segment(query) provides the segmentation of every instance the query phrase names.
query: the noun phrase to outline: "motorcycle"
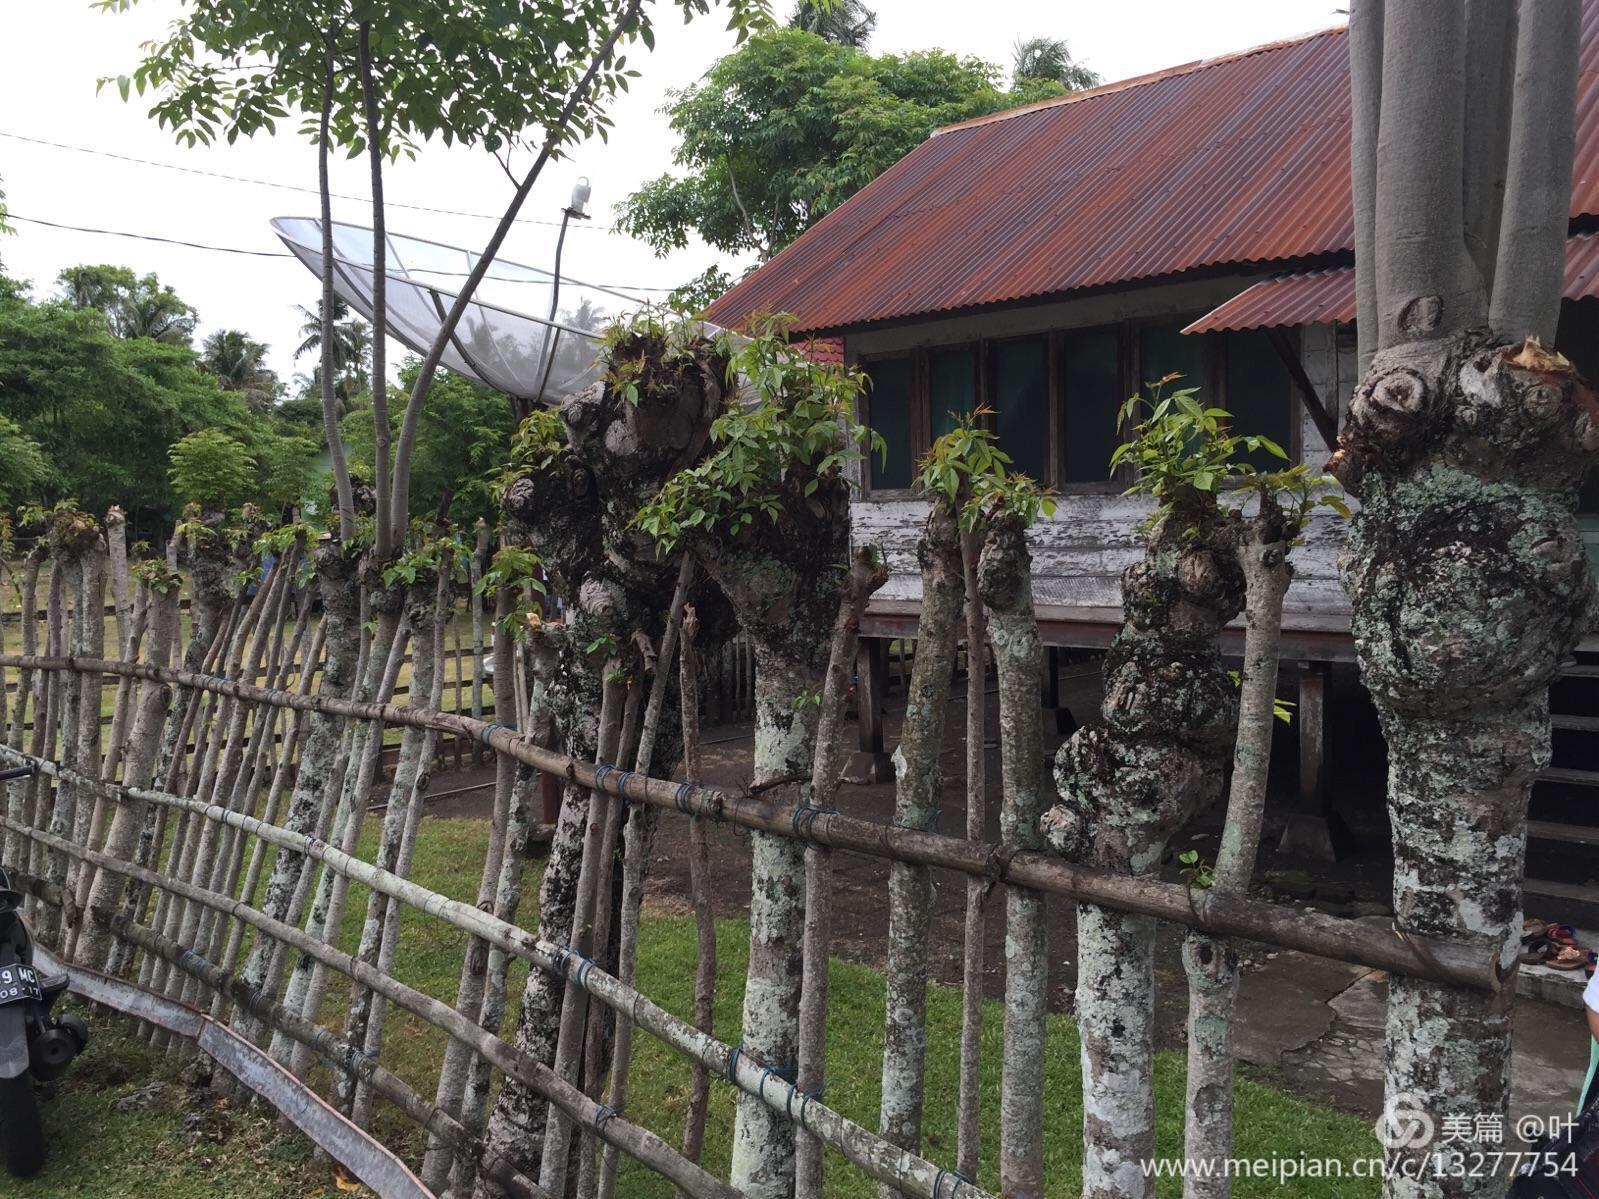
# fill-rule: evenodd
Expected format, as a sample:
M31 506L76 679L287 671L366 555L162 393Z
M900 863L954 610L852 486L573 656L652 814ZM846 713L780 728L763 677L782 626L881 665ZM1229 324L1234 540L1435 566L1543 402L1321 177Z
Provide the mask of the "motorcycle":
M33 966L33 944L21 911L23 896L12 886L8 873L0 867L0 1158L11 1175L27 1178L37 1173L45 1161L45 1147L36 1084L57 1080L88 1043L88 1031L82 1020L71 1014L54 1017L50 1009L70 984L67 974L44 975ZM0 782L33 775L33 767L0 770Z

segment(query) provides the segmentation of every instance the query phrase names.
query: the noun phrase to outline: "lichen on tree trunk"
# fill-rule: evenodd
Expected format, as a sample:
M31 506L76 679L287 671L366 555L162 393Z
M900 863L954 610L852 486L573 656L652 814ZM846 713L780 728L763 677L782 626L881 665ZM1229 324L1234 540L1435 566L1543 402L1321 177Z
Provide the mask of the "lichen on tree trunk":
M1215 633L1243 606L1243 579L1235 557L1233 521L1210 494L1185 488L1168 497L1148 535L1146 555L1122 573L1125 623L1105 659L1103 723L1080 729L1058 752L1054 769L1061 802L1044 819L1050 845L1067 857L1119 873L1137 875L1156 872L1171 833L1220 794L1224 764L1236 724L1237 695L1220 659ZM1084 1199L1141 1199L1155 1192L1146 1164L1154 1157L1153 1052L1153 918L1080 903L1076 1011L1081 1036L1084 1106Z
M1385 347L1357 390L1333 467L1363 501L1340 567L1353 604L1352 626L1363 680L1373 696L1389 748L1389 813L1393 828L1395 922L1400 931L1477 943L1513 971L1520 927L1527 805L1533 780L1549 758L1548 684L1599 608L1575 510L1576 486L1599 449L1599 399L1564 359L1529 342L1507 346L1479 332ZM1445 1114L1502 1115L1508 1106L1511 986L1498 997L1395 977L1389 988L1386 1082L1390 1110L1403 1095L1438 1122ZM1498 1193L1503 1183L1491 1178L1434 1178L1390 1178L1386 1193L1395 1196L1471 1196ZM1409 1170L1436 1155L1494 1150L1469 1136L1462 1141L1393 1150Z
M959 521L955 506L941 495L933 500L918 551L923 586L915 655L900 743L893 758L896 770L895 824L900 827L936 832L944 782L941 761L944 725L954 667L964 588ZM919 1151L924 1088L929 935L931 920L931 872L926 866L893 862L889 880L889 923L880 1132L888 1142L914 1152ZM893 1189L882 1183L878 1194L889 1199Z

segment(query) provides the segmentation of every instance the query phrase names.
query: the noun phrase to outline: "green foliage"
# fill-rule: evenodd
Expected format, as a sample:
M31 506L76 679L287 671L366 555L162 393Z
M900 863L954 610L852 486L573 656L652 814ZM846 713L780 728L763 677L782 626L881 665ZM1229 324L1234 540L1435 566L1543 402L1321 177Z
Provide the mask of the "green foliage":
M206 338L202 346L200 364L215 377L224 390L238 393L246 408L259 414L270 413L281 387L277 374L265 366L266 346L238 330L217 330Z
M604 0L557 4L542 0L499 0L489 7L472 0L408 0L407 4L350 6L337 0L211 0L184 10L163 39L148 43L133 73L99 81L115 84L122 96L153 94L150 115L189 146L276 132L279 124L300 115L302 132L315 136L328 57L334 63L330 140L354 157L366 151L367 131L359 71L359 28L367 26L385 155L412 154L431 137L497 152L517 146L530 128L553 136L559 148L609 128L603 104L634 77L621 50L636 40L653 47L650 5L640 5L570 121L562 121L562 108L615 25L616 9ZM771 20L764 0L730 0L728 25L742 36ZM685 17L709 11L709 0L674 0ZM104 11L126 11L137 0L96 0Z
M1022 94L1003 89L999 68L980 59L937 50L874 56L798 27L760 32L738 50L719 60L701 82L671 95L668 112L679 142L674 158L682 173L662 175L632 194L617 209L618 226L661 252L687 247L693 235L726 252L772 255L923 141L937 127L1065 92L1060 83L1030 83Z
M76 308L97 310L104 316L111 333L121 338L145 338L173 345L189 346L197 318L196 311L153 274L138 277L127 267L102 264L69 267L59 274L58 281L64 298Z
M1111 457L1111 467L1130 465L1137 469L1136 481L1126 494L1147 493L1160 501L1161 511L1198 493L1215 497L1231 486L1245 486L1273 499L1282 508L1291 530L1301 530L1314 509L1325 506L1347 517L1348 510L1331 477L1312 475L1305 465L1288 465L1287 453L1267 436L1233 433L1227 410L1201 403L1196 386L1165 392L1165 386L1180 377L1172 374L1148 386L1149 394L1130 397L1120 410L1120 424L1133 423L1134 439L1118 446ZM1275 471L1260 471L1243 455L1263 451L1285 464Z
M1013 47L1013 84L1019 88L1025 83L1051 83L1058 84L1069 90L1081 90L1098 86L1102 80L1097 74L1074 60L1065 40L1046 36L1038 36L1018 40Z
M676 311L698 314L703 312L722 295L728 291L735 282L730 274L721 265L713 264L689 281L672 290L667 297L667 306Z
M836 44L861 49L865 48L877 24L877 14L859 0L797 0L789 21L791 26L814 34Z
M462 576L462 546L454 536L431 536L423 535L383 570L383 582L386 587L393 587L396 583L413 584L426 574L445 574L455 580Z
M49 503L68 495L95 512L120 503L135 522L170 520L175 504L166 468L170 448L187 433L218 428L242 444L261 472L248 496L273 505L296 498L315 445L270 416L249 412L238 394L224 391L187 347L146 338L114 337L103 314L93 306L78 307L64 298L37 302L15 288L0 290L0 414L41 450L46 473L23 485L24 473L6 474L10 503L34 498Z
M702 462L673 476L650 503L637 512L633 523L654 538L662 553L669 553L684 535L692 530L734 537L761 517L775 524L781 516L780 489L794 484L808 497L824 483L839 480L846 464L860 458L862 445L885 449L881 438L856 421L856 405L865 377L855 369L818 363L788 343L788 318L776 317L760 321L745 340L725 332L717 338L716 351L728 359L728 380L742 382L750 396L735 398L711 427L712 452Z
M170 465L169 474L175 495L179 500L223 507L232 507L250 497L255 477L255 464L239 441L218 429L205 429L188 434L178 441L169 452Z
M957 418L955 428L937 439L919 465L917 484L922 490L959 509L961 529L970 532L986 517L1009 516L1030 527L1041 517L1054 515L1055 499L1024 474L1008 472L1012 459L997 447L996 434L979 423L990 410L980 409Z
M456 374L441 370L432 380L419 417L412 461L410 516L430 519L446 509L454 523L469 524L480 516L493 521L498 511L498 469L516 429L510 401L501 393ZM341 433L350 461L370 473L376 451L371 407L361 406L351 411L341 422ZM419 363L413 358L401 366L400 379L408 391L414 382ZM397 440L403 414L397 405L389 410L391 434Z
M15 422L0 415L0 508L8 508L21 499L33 496L37 488L50 476L51 470L39 445L25 434Z
M165 561L159 558L149 558L136 564L130 568L130 573L136 582L142 582L151 592L161 595L168 595L182 586L182 577L179 572L169 569Z
M1180 874L1186 884L1195 889L1209 889L1214 883L1215 879L1213 866L1195 850L1185 850L1178 855L1178 860L1181 866Z
M540 406L534 408L522 422L512 440L509 462L499 471L492 484L492 493L496 504L503 498L505 491L517 478L542 472L555 463L567 449L564 421L556 409Z

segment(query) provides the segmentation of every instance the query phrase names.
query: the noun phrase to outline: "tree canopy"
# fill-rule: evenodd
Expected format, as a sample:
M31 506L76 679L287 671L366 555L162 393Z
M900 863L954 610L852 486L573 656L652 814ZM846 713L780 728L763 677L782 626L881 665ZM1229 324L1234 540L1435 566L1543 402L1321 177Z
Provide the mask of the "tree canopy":
M675 156L680 172L660 176L626 198L617 210L618 226L662 252L686 247L692 233L724 252L772 255L944 125L1067 92L1068 84L1056 78L1025 77L1006 89L1001 68L979 58L937 50L876 56L799 27L762 32L716 63L701 82L672 94L668 109L679 143Z
M412 467L409 514L413 519L429 518L447 509L451 521L467 525L479 517L497 520L498 502L492 491L492 474L503 463L516 426L508 396L449 371L440 371L430 383L419 420ZM374 426L370 407L364 396L342 422L341 429L352 463L369 469L373 462ZM407 389L413 385L420 365L414 356L401 365L400 381ZM390 413L391 427L398 429L398 413Z
M864 49L876 27L877 14L859 0L798 0L790 18L790 25L815 34L837 44Z
M247 408L256 413L270 412L282 387L276 373L264 365L268 347L239 330L218 330L207 337L202 346L200 361L202 366L213 375L224 390L238 393Z
M1074 60L1064 39L1045 36L1037 36L1018 40L1014 47L1012 68L1013 86L1019 88L1030 83L1057 83L1069 90L1081 90L1097 86L1101 81L1097 74Z
M60 273L58 281L63 296L76 308L95 310L103 314L112 333L121 338L145 338L182 346L190 345L196 321L196 312L153 273L140 277L127 267L101 264L71 266Z
M171 522L175 501L167 470L169 448L188 433L213 428L232 436L255 462L254 493L271 503L296 500L317 447L293 427L248 410L239 393L224 390L190 347L151 338L116 336L112 318L96 305L77 306L70 298L34 300L15 280L0 285L0 419L0 467L6 504L74 498L84 508L99 511L117 503L146 528ZM116 280L133 277L121 268L91 268ZM26 446L34 446L45 469L40 472ZM63 274L83 281L92 275L70 271Z

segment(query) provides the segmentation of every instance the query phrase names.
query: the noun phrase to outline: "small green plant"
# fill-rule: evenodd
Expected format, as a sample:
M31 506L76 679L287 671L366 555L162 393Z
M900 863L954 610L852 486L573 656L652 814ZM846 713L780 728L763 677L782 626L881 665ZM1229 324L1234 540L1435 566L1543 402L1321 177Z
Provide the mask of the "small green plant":
M1189 849L1178 854L1178 861L1181 867L1180 874L1187 885L1195 889L1209 889L1215 881L1213 866L1201 857L1197 850Z
M543 471L555 462L567 448L565 425L558 411L547 407L536 407L522 422L513 438L510 459L490 484L496 501L502 500L508 487L518 478Z
M585 646L584 653L588 656L600 655L609 658L617 656L619 644L615 635L611 633L606 633L596 637Z
M956 419L955 428L937 439L919 464L917 482L923 491L959 506L961 529L971 532L984 517L1010 516L1031 527L1040 517L1054 515L1055 498L1025 474L1009 472L1011 458L998 448L996 434L980 423L992 410L983 407Z
M167 595L181 587L182 579L179 573L168 568L164 560L159 558L148 558L136 564L130 569L130 573L136 581L141 582L154 594Z
M256 463L240 442L221 430L212 428L197 430L180 439L169 451L169 477L178 500L210 506L232 507L250 493L254 484Z
M1119 411L1120 426L1133 428L1134 438L1118 446L1109 459L1112 469L1128 465L1136 470L1135 482L1124 494L1147 494L1157 499L1163 512L1174 503L1201 494L1216 496L1229 487L1246 487L1277 502L1291 530L1301 531L1315 508L1326 507L1347 518L1349 511L1330 476L1313 475L1305 465L1289 465L1288 455L1275 441L1262 435L1234 433L1227 410L1201 403L1196 386L1166 392L1166 386L1181 377L1173 373L1147 386L1148 393L1131 396ZM1278 470L1262 471L1243 456L1261 451L1285 464Z
M762 517L775 524L782 516L781 490L798 483L804 496L812 496L823 483L838 479L847 463L861 459L863 446L887 450L882 438L856 422L856 403L865 381L857 370L817 362L788 343L789 318L771 317L758 322L744 340L725 332L716 338L716 352L727 359L729 383L747 387L751 403L735 397L711 428L712 453L698 465L675 474L635 516L633 524L652 537L663 554L670 553L687 531L697 529L734 537Z
M823 695L821 689L810 689L801 691L792 698L791 705L791 710L798 713L807 707L820 707L823 699Z
M1276 719L1285 723L1291 724L1293 717L1294 702L1274 697L1273 705L1273 714ZM1235 687L1242 687L1242 673L1235 670L1228 670L1228 675Z

